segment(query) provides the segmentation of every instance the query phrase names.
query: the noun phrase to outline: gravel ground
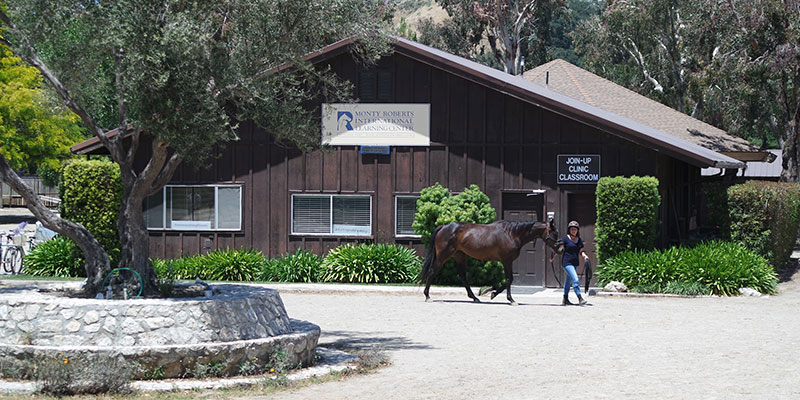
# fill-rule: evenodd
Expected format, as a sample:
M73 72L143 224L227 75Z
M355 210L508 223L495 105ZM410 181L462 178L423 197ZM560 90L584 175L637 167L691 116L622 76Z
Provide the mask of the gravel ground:
M269 397L283 399L416 399L493 398L528 399L597 398L723 399L732 398L773 399L800 398L800 372L796 367L800 334L800 272L793 281L781 284L781 295L757 298L641 298L591 297L588 307L560 307L558 293L552 292L514 296L521 305L513 307L500 300L473 305L463 294L441 293L433 296L433 302L425 303L420 289L418 294L312 293L281 293L290 317L311 321L322 327L321 345L330 346L380 347L388 353L393 364L370 375L315 385Z

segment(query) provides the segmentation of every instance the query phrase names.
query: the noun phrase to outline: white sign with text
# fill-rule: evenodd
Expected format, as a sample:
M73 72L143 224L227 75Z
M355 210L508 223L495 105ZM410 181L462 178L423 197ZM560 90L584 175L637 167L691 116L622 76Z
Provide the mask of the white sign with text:
M350 103L330 103L322 105L322 144L334 146L356 145L381 146L430 146L430 104Z

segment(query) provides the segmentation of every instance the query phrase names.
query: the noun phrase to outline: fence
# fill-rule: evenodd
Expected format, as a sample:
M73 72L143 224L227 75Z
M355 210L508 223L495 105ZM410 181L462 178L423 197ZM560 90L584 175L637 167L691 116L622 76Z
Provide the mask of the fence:
M51 207L57 207L60 201L57 188L50 187L43 184L39 177L33 176L26 176L21 179L38 194L46 206ZM0 207L11 206L26 206L26 203L22 196L13 191L10 186L4 183L0 183Z

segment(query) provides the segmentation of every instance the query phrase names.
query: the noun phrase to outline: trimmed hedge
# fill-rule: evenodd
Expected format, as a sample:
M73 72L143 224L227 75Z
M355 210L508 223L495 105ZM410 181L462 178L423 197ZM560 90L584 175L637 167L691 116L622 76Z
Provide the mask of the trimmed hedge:
M321 281L332 282L357 283L399 283L412 282L420 272L421 260L416 256L415 251L407 247L391 244L361 244L357 245L345 244L329 251L322 264L323 271L321 277Z
M627 251L607 260L597 272L600 284L604 285L611 281L619 281L625 283L632 291L645 292L670 292L684 294L679 291L701 291L706 288L705 294L738 295L738 288L749 287L755 289L762 293L775 293L778 281L775 273L765 258L735 242L715 241L702 243L693 248L673 247L665 250L641 251ZM688 284L696 284L695 289L687 288Z
M60 211L63 218L83 225L98 241L108 254L111 260L111 265L116 265L119 260L121 247L117 230L117 223L123 192L120 176L119 166L113 162L101 160L76 160L68 163L64 166L59 190L61 200Z
M655 248L657 236L658 216L658 209L661 200L658 191L658 180L653 177L634 177L604 177L599 180L596 191L596 200L597 216L595 232L598 260L600 264L622 252L632 250L647 250Z
M781 183L758 181L749 181L743 184L733 186L728 189L728 202L730 221L730 239L735 241L765 257L774 268L780 268L786 263L795 245L800 225L800 185L793 183Z
M497 215L488 198L477 185L471 185L462 192L454 196L438 182L432 186L422 189L417 204L417 212L412 225L416 233L422 235L422 241L427 249L433 231L438 227L455 221L486 224L493 222L497 219ZM498 284L504 280L503 266L498 262L489 262L468 258L467 265L467 279L470 284L482 286ZM462 285L458 277L454 260L449 260L434 278L434 284L449 285Z

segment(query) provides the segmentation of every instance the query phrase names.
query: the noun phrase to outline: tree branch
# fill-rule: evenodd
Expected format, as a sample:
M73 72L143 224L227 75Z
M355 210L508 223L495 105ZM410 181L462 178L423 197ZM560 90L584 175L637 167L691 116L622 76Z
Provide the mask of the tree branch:
M165 165L162 169L160 173L157 177L153 182L150 189L146 195L151 195L153 194L164 186L169 182L176 171L178 167L182 162L183 158L178 152L174 152Z
M643 55L639 50L635 43L632 39L628 38L629 43L633 46L633 51L623 44L623 46L636 61L640 68L646 79L654 85L654 90L662 94L664 90L660 83L652 76L650 74L646 67Z

